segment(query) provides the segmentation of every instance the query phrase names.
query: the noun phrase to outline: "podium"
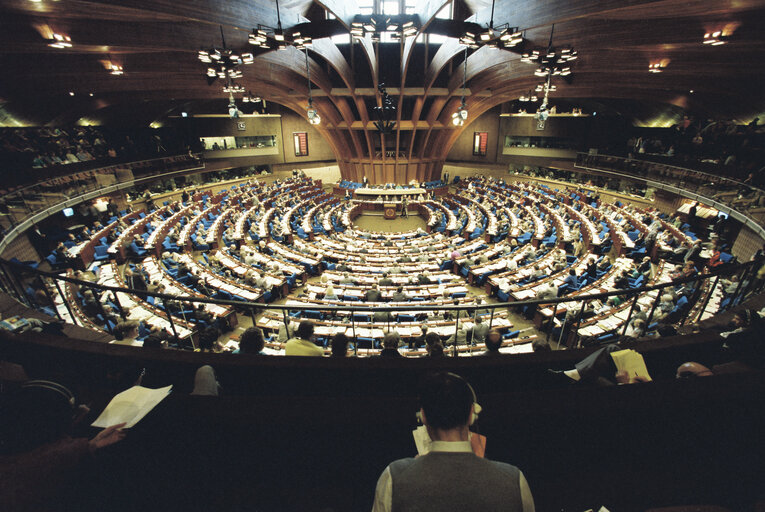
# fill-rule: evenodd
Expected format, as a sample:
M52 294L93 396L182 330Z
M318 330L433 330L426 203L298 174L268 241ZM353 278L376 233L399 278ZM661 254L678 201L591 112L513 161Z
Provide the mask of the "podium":
M383 206L384 214L384 218L390 220L395 219L397 215L396 213L397 205L394 203L385 203Z

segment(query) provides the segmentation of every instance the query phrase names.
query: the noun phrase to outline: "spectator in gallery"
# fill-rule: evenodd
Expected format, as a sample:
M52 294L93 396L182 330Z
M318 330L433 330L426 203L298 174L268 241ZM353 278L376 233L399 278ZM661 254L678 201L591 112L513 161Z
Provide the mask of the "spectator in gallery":
M347 355L350 340L346 334L341 332L337 332L332 338L331 345L331 357L346 357Z
M0 440L0 495L2 499L2 509L7 511L34 510L76 510L86 503L82 493L85 484L82 480L84 467L91 461L96 453L125 438L124 423L113 425L103 430L91 439L71 437L70 433L74 425L83 419L89 411L85 406L77 407L75 396L68 388L56 382L41 380L32 380L25 383L3 401L0 416L14 420L0 423Z
M398 352L398 347L400 343L400 338L398 333L394 331L386 333L383 342L383 348L380 353L380 357L391 357L398 358L403 357L399 351Z
M239 347L234 353L243 354L266 355L263 351L265 344L264 336L262 330L256 327L250 327L243 332L240 338Z
M502 343L502 337L500 332L496 329L491 329L486 336L485 341L486 351L481 355L488 356L500 355L499 349L500 350Z
M480 412L475 393L467 381L453 373L442 372L425 377L419 395L420 417L432 442L430 451L415 458L400 459L391 463L381 474L376 487L373 512L386 512L392 510L437 510L443 512L473 510L510 510L528 512L534 511L533 497L523 473L515 466L480 457L474 453L470 429Z
M324 353L323 349L314 344L312 340L314 329L314 323L309 320L302 320L299 325L294 337L289 339L285 345L285 355L290 356L316 356L321 357Z
M433 357L442 357L444 354L444 349L443 344L438 334L434 332L427 332L425 335L425 345L428 356Z

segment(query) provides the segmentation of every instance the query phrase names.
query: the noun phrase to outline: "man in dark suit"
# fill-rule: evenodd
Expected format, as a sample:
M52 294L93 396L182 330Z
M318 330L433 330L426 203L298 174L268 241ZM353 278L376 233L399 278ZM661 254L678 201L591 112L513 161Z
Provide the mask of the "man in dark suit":
M370 302L381 302L382 298L382 294L377 287L377 284L373 284L371 288L365 292L365 301Z
M409 297L403 292L403 287L399 286L396 291L392 296L391 300L395 302L401 302L408 301Z
M388 277L388 273L384 272L382 275L382 279L379 281L379 285L382 286L393 286L393 280Z
M592 257L588 262L586 268L586 274L589 278L593 279L597 279L597 261L595 257Z

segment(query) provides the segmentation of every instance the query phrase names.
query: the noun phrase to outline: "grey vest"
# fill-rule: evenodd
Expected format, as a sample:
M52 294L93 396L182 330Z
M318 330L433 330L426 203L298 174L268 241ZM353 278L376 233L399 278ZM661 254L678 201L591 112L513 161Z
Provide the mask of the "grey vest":
M449 511L462 512L466 511L475 512L489 511L522 512L522 502L519 482L520 474L519 469L511 465L481 458L471 453L455 453L433 452L418 458L401 459L389 464L392 484L392 512Z

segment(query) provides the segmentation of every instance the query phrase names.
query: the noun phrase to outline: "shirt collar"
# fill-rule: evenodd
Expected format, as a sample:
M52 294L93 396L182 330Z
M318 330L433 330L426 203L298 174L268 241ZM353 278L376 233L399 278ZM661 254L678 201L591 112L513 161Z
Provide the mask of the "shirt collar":
M454 442L442 441L433 441L431 447L431 452L460 452L458 453L467 452L473 453L471 443L468 441L458 441Z

